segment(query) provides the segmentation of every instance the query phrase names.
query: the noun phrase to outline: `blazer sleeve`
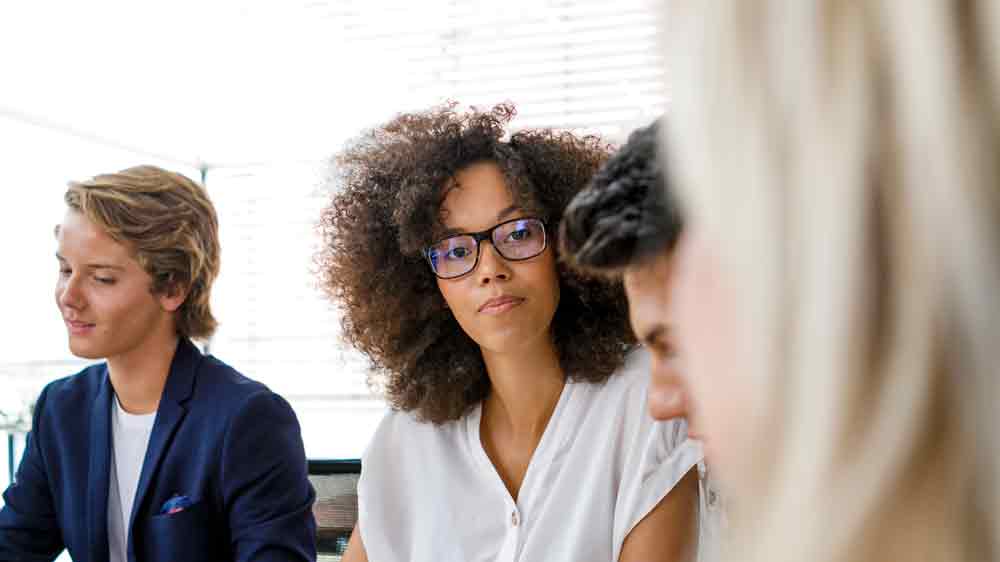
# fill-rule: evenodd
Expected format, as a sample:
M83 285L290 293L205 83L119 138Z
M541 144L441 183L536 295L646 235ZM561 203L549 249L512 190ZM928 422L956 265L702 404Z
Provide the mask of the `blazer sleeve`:
M46 430L42 415L48 390L48 386L40 395L34 412L32 430L28 437L25 451L13 482L3 494L4 504L0 512L0 560L15 560L27 562L50 562L65 548L49 483L44 457L41 452L40 433Z
M308 478L308 470L299 424L291 407L284 399L270 391L261 391L248 397L233 417L225 436L222 454L221 480L225 506L233 542L234 560L240 562L315 561L316 527L312 511L315 494Z

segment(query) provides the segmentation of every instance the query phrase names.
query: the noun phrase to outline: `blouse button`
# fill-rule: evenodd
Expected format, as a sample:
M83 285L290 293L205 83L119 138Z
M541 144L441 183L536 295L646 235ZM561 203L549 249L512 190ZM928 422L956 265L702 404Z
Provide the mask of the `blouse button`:
M718 500L717 494L715 490L710 490L708 496L708 504L711 506L715 506Z
M513 527L518 527L519 525L519 516L517 511L516 510L511 512L511 523Z

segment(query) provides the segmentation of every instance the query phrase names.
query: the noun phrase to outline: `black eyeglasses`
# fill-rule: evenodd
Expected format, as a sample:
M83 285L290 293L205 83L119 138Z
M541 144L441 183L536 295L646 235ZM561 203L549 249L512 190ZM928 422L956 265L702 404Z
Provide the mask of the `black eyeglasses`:
M507 261L519 261L529 259L542 253L546 247L546 233L543 221L536 218L520 218L503 222L481 232L457 234L443 239L426 248L424 254L436 276L445 279L455 278L467 274L478 265L480 242L489 239L498 253Z

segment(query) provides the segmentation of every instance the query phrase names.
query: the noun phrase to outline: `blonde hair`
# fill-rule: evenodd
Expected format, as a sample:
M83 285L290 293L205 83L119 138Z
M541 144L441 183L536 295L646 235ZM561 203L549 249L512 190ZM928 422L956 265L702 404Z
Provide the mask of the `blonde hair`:
M666 10L664 42L672 95L667 148L691 222L700 225L720 250L724 266L737 278L752 356L745 374L760 392L765 421L753 428L756 457L740 467L756 485L734 492L733 560L996 560L1000 555L1000 472L997 418L1000 359L1000 2L980 1L702 0L676 3Z
M176 314L176 329L180 336L207 340L214 332L218 324L210 308L210 290L219 270L220 252L216 211L203 187L183 175L153 166L138 166L115 173L99 175L87 181L70 183L64 197L66 204L100 226L115 240L132 248L138 262L153 279L151 293L162 294L177 290L188 290L187 297Z

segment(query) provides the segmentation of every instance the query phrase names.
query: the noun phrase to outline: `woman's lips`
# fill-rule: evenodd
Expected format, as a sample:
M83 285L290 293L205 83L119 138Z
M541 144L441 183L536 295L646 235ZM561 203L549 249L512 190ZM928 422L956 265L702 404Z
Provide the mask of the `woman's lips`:
M486 314L495 315L501 314L509 310L518 306L524 302L523 298L511 296L501 296L489 299L479 308L479 312Z

